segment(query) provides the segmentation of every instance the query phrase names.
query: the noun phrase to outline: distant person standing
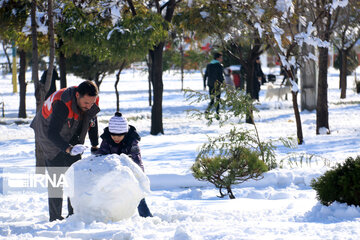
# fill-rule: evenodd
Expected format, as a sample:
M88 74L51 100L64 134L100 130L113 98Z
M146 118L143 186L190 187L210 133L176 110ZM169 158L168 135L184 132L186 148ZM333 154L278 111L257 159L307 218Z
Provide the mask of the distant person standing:
M255 61L254 68L254 76L253 81L254 79L253 86L253 93L254 99L260 100L259 99L259 95L260 87L263 83L264 79L265 79L264 74L261 67L260 59L258 56Z
M206 89L206 79L207 81L207 86L209 86L209 90L210 102L205 113L207 114L211 108L215 103L216 106L216 111L217 115L216 118L219 119L219 107L221 92L220 93L220 88L221 82L222 84L224 80L223 71L223 67L221 63L223 59L221 53L216 52L215 54L214 52L214 59L207 65L204 77L204 89Z
M60 78L57 72L55 67L54 67L50 86L49 90L46 95L45 98L46 99L53 93L56 91L56 85L55 81L58 80L60 80ZM46 81L47 71L49 70L45 70L42 75L40 81L41 83L45 85Z
M232 76L232 70L228 67L229 68L225 68L224 71L225 79L225 83L232 88L235 88L235 84Z

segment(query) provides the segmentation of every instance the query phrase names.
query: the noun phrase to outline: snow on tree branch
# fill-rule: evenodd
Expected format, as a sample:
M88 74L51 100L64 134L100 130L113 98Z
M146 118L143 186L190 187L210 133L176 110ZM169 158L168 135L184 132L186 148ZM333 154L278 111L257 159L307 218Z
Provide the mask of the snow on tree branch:
M291 91L297 93L295 92L299 92L299 87L295 81L293 79L289 79L292 85L291 90Z
M283 12L283 17L286 18L288 17L288 13L290 13L290 17L294 12L294 7L292 3L292 0L277 0L275 7L279 12Z
M281 37L284 33L284 30L277 25L278 23L278 19L274 18L271 22L271 29L274 36L274 38L277 43L279 47L282 52L286 52L282 45L282 41Z
M202 16L202 18L206 19L205 18L209 17L209 13L207 12L202 11L201 13L200 11L200 15Z
M348 0L334 0L331 5L330 9L330 13L331 13L336 9L339 7L343 8L347 6L348 4Z
M320 47L324 47L326 48L330 46L330 43L322 40L318 38L313 35L316 29L313 25L312 22L309 22L307 27L306 32L301 32L295 35L295 39L298 45L301 46L305 43L312 46L316 47L316 46Z
M258 31L260 38L262 37L262 34L264 30L259 23L255 23L254 26Z
M125 29L121 27L116 27L114 28L109 32L107 36L107 40L108 40L110 39L113 32L114 31L116 30L117 31L121 33L121 34L125 34L126 32L130 32L130 31L129 29Z
M47 14L44 12L36 12L36 21L38 28L37 26L37 31L42 33L45 35L46 35L48 31L48 27L45 25L47 18ZM31 16L29 15L26 21L25 25L21 31L28 35L31 35Z

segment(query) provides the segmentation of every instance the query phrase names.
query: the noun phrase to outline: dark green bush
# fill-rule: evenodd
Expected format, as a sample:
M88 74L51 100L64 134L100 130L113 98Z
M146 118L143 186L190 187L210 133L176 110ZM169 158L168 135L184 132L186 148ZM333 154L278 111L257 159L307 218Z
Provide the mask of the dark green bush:
M360 156L357 156L356 160L351 157L347 158L343 164L339 164L331 170L328 171L323 175L316 180L314 179L311 184L311 187L316 191L317 195L317 199L324 205L328 206L335 201L346 204L351 205L360 206Z

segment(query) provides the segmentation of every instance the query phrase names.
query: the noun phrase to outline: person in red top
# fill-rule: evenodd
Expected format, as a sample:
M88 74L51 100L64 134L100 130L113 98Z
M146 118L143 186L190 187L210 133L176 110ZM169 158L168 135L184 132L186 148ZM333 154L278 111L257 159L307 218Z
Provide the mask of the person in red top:
M65 88L55 92L48 97L44 103L40 111L38 111L30 126L35 131L36 155L36 161L37 173L42 172L42 167L46 166L50 178L54 174L58 177L65 172L67 168L80 159L83 151L87 148L83 146L86 134L89 133L89 137L92 145L92 151L96 151L98 143L98 130L96 114L101 110L98 106L99 101L97 85L90 81L84 81L78 86ZM48 184L48 196L50 221L59 220L64 219L61 215L62 211L63 191L62 187L57 186L55 187ZM73 209L68 198L68 215L73 214Z

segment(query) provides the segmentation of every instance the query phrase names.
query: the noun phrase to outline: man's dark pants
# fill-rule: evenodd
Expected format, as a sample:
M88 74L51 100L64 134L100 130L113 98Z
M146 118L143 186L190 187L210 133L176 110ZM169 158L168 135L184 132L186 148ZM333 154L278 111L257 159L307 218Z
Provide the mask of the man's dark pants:
M68 153L60 152L54 159L50 160L46 160L46 165L48 173L51 179L56 178L56 183L58 183L59 179L73 163L81 159L81 155L71 156ZM54 186L48 181L48 198L50 221L60 220L64 219L62 216L63 186ZM73 215L73 209L71 205L70 199L68 197L68 215Z
M209 111L214 104L216 98L216 112L218 115L220 106L220 101L221 93L220 88L217 84L217 86L211 87L209 85L209 90L210 102L207 108L207 112L209 112Z

